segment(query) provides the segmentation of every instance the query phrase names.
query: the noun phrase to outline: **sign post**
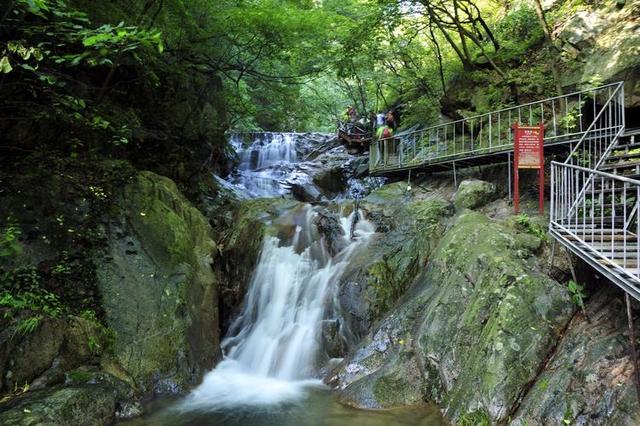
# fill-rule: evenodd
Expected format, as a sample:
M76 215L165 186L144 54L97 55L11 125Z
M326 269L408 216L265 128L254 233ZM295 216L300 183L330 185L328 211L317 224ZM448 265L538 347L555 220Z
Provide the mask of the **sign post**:
M529 127L520 127L517 122L513 128L515 133L514 152L514 206L516 215L519 211L519 169L538 169L539 179L539 208L540 214L544 214L544 150L543 146L544 138L544 125Z

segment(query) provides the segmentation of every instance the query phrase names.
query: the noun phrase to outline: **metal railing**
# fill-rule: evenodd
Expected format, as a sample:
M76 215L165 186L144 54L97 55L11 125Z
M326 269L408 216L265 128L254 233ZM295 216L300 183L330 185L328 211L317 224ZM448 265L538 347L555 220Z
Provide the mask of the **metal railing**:
M614 147L616 139L623 133L625 126L624 101L624 87L622 82L615 84L615 88L609 95L606 101L599 110L577 144L576 144L564 164L571 164L593 169L597 169Z
M370 148L369 168L372 173L419 167L426 165L471 158L494 153L508 152L513 150L513 140L512 127L515 122L521 125L537 125L542 122L545 126L545 144L560 143L564 141L582 141L581 145L596 136L595 131L602 132L600 136L620 130L613 125L623 119L623 106L622 81L602 86L512 107L434 126L428 128L373 142ZM611 110L604 113L602 105L609 105Z
M640 232L640 223L637 216L638 202L640 198L640 181L567 163L559 163L554 161L551 165L551 189L550 230L552 234L575 252L597 268L605 268L623 280L622 286L630 284L640 286L640 245L638 239ZM638 298L638 288L633 295Z

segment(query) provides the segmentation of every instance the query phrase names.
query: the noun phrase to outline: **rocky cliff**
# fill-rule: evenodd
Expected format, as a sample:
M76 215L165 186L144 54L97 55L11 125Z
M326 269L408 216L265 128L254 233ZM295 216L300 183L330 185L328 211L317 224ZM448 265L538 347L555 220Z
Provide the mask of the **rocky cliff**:
M337 390L343 403L362 408L386 408L436 402L448 418L461 424L554 424L577 422L581 424L633 424L638 418L639 409L632 382L632 365L627 352L620 303L606 303L605 300L621 300L615 288L604 289L590 298L586 309L587 317L578 312L564 283L551 277L558 274L549 269L546 237L535 224L505 213L502 199L489 204L496 194L493 185L480 181L464 181L454 196L436 185L406 189L406 184L392 184L373 192L366 200L381 203L382 209L371 205L369 215L374 218L387 216L387 227L381 226L380 249L373 247L367 274L353 276L355 281L343 283L343 288L361 287L359 317L366 316L371 327L366 336L327 379ZM377 322L375 304L362 305L362 300L375 300L375 294L382 291L390 297L385 314ZM404 218L411 218L417 226L403 229L401 242L392 244ZM389 292L403 280L407 291L392 296ZM433 212L426 224L415 209L419 206L420 210ZM452 198L458 209L454 217L448 200ZM384 268L375 267L378 256L386 264ZM349 306L354 305L354 292L350 292Z

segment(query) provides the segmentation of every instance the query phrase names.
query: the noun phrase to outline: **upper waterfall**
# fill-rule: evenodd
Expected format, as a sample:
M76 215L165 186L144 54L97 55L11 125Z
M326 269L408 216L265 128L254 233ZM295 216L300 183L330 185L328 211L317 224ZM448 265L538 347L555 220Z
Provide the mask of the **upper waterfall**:
M350 156L332 133L289 133L261 132L259 133L236 133L230 135L230 142L236 153L238 164L236 170L226 179L239 191L247 197L292 197L302 201L311 202L329 199L354 198L361 197L384 182L383 178L357 176L359 170L368 170L368 156Z

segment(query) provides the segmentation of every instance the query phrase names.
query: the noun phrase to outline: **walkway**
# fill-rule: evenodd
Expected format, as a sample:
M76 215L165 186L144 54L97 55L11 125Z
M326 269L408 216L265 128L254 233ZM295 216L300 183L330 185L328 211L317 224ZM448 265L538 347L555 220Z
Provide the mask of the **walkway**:
M640 131L626 131L624 112L624 87L622 81L599 87L500 110L407 133L374 142L370 148L369 168L372 175L386 175L402 173L413 170L431 172L470 166L510 161L514 146L512 127L515 123L525 126L535 126L542 122L545 127L545 154L554 153L562 154L563 162L551 161L551 198L549 233L560 243L636 299L640 301L640 224L638 219L640 196Z

